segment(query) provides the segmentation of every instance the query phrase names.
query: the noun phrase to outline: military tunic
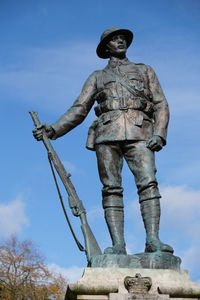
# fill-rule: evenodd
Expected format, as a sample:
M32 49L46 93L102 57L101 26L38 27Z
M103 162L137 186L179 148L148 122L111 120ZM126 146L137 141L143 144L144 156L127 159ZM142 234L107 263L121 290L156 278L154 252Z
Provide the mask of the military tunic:
M140 201L160 197L157 186L157 182L155 178L155 166L154 153L146 147L145 142L150 139L153 135L157 135L161 137L165 146L166 142L167 129L169 118L169 114L168 105L156 75L152 68L148 65L131 63L127 58L121 59L112 57L105 69L93 72L86 81L80 95L71 107L56 123L52 124L55 133L52 138L54 139L67 133L83 121L89 112L95 102L98 102L95 110L98 118L92 125L89 131L87 143L87 149L96 150L98 162L100 178L103 184L103 197L118 195L121 203L120 197L122 194L121 179L122 157L124 156L130 168L134 175L140 198ZM112 206L113 201L104 199L104 206ZM105 153L107 153L107 159L105 159Z

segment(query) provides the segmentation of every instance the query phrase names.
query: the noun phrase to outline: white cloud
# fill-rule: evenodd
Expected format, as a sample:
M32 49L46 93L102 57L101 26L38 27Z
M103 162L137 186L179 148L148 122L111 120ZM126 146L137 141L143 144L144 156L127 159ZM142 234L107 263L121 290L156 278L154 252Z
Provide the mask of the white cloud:
M190 275L193 280L198 281L199 279L199 267L200 239L200 190L191 188L186 186L166 186L161 188L161 214L160 237L163 242L171 245L175 251L175 255L179 256L182 260L181 268L189 270ZM128 223L126 237L128 247L130 252L134 253L138 252L138 249L144 250L145 234L144 228L139 208L138 201L132 201L126 209L126 220L125 224Z
M67 172L67 173L71 173L71 174L75 172L76 172L77 169L76 166L69 161L65 161L67 160L63 161L63 164Z
M175 226L175 228L180 228L184 235L185 235L192 239L197 241L199 239L200 227L200 217L199 219L200 211L200 190L196 190L189 188L186 186L169 186L161 189L162 199L163 222L166 224L170 222L170 226Z
M93 222L94 221L98 219L96 218L100 218L103 219L104 213L103 208L99 206L94 206L96 207L93 207L89 210L88 210L87 214L89 221Z
M161 189L162 198L163 197L161 201L162 205L161 226L162 231L162 237L166 236L171 245L175 248L175 255L181 256L182 262L181 267L184 269L188 269L192 279L196 281L199 279L199 264L200 242L200 190L196 190L185 186L168 186Z
M183 264L182 262L182 267L186 269L191 269L191 267L194 271L194 269L199 270L199 266L198 264L199 260L200 246L191 246L191 247L182 253L182 258Z
M80 168L78 167L74 164L69 161L65 160L62 162L68 174L69 173L73 175L75 174L80 177L81 177L81 178L86 176L86 172Z
M191 242L196 243L200 243L200 202L200 190L196 190L185 186L166 186L161 188L161 227L163 234L176 235L176 231L178 236L176 240L177 242L180 238L180 242L183 237ZM134 223L133 230L135 234L138 232L138 235L143 229L143 224L141 218L140 208L138 203L138 199L130 202L129 206L125 206L125 219L129 224L132 220Z
M83 272L83 268L77 267L78 266L73 266L69 268L67 268L61 267L54 263L52 263L48 265L49 270L52 272L58 273L62 275L67 280L71 283L74 283L82 277Z
M12 201L8 204L0 204L0 236L3 238L7 238L14 234L17 234L21 232L24 226L28 226L29 222L25 212L25 204L23 201L21 196L18 196L17 198Z
M199 219L200 211L200 190L195 190L190 188L186 186L169 186L161 189L162 198L161 201L162 208L161 223L161 227L163 232L169 236L173 237L174 241L177 246L187 250L193 246L199 247L200 252L200 217Z

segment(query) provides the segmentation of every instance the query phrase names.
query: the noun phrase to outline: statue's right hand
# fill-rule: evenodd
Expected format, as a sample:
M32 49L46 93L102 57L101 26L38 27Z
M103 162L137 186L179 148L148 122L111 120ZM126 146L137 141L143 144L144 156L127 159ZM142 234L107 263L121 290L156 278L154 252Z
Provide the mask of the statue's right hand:
M43 132L45 131L48 137L50 138L54 135L54 131L52 127L53 126L48 125L44 123L41 124L32 131L33 133L34 138L39 141L43 139Z

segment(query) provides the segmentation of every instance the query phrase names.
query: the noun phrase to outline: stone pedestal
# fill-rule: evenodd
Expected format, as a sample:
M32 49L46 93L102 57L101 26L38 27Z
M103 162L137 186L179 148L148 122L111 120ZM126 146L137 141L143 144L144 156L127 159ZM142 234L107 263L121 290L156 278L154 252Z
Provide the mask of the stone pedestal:
M183 270L155 269L111 268L85 268L83 276L76 284L70 284L68 287L65 300L76 300L80 299L85 300L119 300L148 299L157 300L174 298L172 300L190 299L197 300L200 296L200 287L194 282L190 278L187 271ZM144 295L139 295L129 294L124 285L124 280L126 276L130 276L134 277L138 272L144 277L149 276L152 280L152 285L148 293Z
M109 294L109 300L163 300L170 299L169 296L170 295L161 295L139 294L122 294L116 293L118 294Z

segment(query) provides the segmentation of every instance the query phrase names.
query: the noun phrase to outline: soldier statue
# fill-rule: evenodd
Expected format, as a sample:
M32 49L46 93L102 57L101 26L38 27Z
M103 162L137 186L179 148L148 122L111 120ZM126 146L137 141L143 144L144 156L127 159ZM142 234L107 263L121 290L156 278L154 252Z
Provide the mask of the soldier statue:
M130 62L126 56L126 52L132 41L134 35L130 30L111 27L103 32L97 50L97 55L103 59L109 59L107 66L102 70L94 71L86 81L80 95L66 113L64 113L58 121L50 125L44 124L33 131L37 141L42 139L41 127L45 129L48 137L54 140L64 135L81 123L86 117L95 102L98 102L95 111L98 118L93 123L88 132L87 148L96 152L100 179L103 185L102 192L102 200L106 221L112 241L112 246L104 250L104 254L126 254L124 235L124 218L123 189L121 183L121 174L124 157L134 176L138 192L142 216L146 232L146 241L145 252L149 253L158 251L172 253L174 248L161 242L159 238L160 208L160 195L156 178L155 158L154 151L160 151L166 144L166 138L169 115L168 105L156 75L150 66L140 63Z

